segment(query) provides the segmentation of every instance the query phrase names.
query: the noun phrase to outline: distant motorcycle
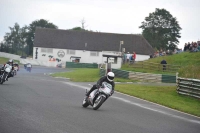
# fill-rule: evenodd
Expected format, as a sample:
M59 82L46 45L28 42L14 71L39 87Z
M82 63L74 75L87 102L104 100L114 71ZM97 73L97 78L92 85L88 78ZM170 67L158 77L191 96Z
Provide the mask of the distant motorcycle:
M12 68L10 73L10 77L14 77L15 76L15 72L14 68Z
M26 70L29 72L31 72L31 67L27 67Z
M26 63L26 70L29 72L31 72L32 66L29 62L27 65Z
M0 84L3 84L6 80L7 79L9 74L10 74L12 66L5 66L5 68L3 69L1 69L0 82Z
M17 75L18 67L15 66L13 72L14 75Z
M84 98L83 103L82 101L82 106L86 108L87 107L90 105L92 106L94 110L100 109L98 108L112 95L111 91L112 93L112 85L106 82L103 82L101 87L98 89L96 89L90 93L89 97ZM87 89L86 92L87 94Z

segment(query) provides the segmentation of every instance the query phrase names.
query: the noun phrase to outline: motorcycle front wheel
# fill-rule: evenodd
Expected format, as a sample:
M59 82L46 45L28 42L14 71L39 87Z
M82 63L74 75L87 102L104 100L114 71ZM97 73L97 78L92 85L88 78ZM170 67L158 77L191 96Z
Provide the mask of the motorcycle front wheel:
M93 110L96 110L102 105L106 98L103 96L99 96L95 101L93 105Z
M89 105L85 98L84 99L82 103L82 106L85 108L89 106Z

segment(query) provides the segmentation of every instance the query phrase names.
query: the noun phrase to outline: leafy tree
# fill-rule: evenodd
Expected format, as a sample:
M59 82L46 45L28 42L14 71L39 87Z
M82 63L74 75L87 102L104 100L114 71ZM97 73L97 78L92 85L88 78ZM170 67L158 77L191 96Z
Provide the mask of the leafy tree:
M3 44L5 49L6 47L6 51L16 54L19 54L20 51L21 53L23 49L22 49L24 45L25 33L25 31L26 33L25 28L20 28L20 25L17 23L15 23L14 27L9 27L10 31L11 32L6 33L5 37L4 35L4 40L5 42Z
M82 27L75 27L71 29L68 30L82 31L90 32L94 32L94 31L81 28Z
M170 12L164 9L160 9L156 8L156 11L152 13L150 13L148 17L145 18L145 21L143 21L141 26L138 27L143 29L142 34L146 39L152 46L153 47L157 49L162 49L166 50L167 49L173 50L178 47L177 46L179 42L178 38L181 38L180 34L180 30L182 29L179 25L177 20L170 14Z
M86 30L81 28L81 27L75 27L69 30L79 30L77 31Z
M40 20L36 20L31 23L28 27L27 39L26 40L27 45L28 49L28 54L32 54L33 52L33 43L35 36L35 31L36 27L47 28L58 29L58 27L52 23L48 22L47 20L41 19Z

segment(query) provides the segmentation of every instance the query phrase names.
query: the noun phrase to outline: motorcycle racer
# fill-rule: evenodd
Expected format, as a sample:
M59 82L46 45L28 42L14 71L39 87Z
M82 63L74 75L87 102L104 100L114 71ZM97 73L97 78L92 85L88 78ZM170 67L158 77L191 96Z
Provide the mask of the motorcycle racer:
M93 90L97 89L101 86L103 82L106 82L112 85L112 93L111 94L115 93L114 92L114 90L115 84L113 80L114 80L115 74L112 72L108 72L106 76L100 78L95 85L92 85L94 86L90 89L91 90L87 92L86 97L88 97Z

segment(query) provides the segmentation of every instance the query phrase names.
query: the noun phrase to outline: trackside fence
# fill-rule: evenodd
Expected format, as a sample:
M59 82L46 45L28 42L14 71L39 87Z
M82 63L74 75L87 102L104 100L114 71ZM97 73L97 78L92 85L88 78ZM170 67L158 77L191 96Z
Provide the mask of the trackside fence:
M90 63L84 63L70 62L66 62L66 68L98 68L98 64L92 63L94 64Z
M114 72L116 77L121 78L131 79L133 80L145 82L150 82L165 83L176 83L176 75L170 75L158 74L146 73L136 72L128 71L117 69L112 69L113 73ZM101 68L100 70L100 76L105 75L105 70L104 72Z
M196 79L180 78L179 76L177 79L177 93L190 96L198 98L200 98L200 80Z
M173 72L171 73L175 72L174 73L178 71L178 70L182 67L178 65L164 64L165 66L164 68L163 65L158 63L149 62L145 61L140 61L138 62L137 62L129 64L129 67L137 68L141 69L154 70L158 71Z

